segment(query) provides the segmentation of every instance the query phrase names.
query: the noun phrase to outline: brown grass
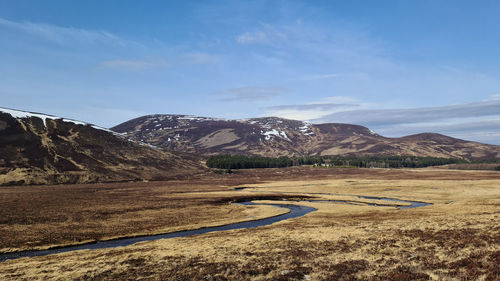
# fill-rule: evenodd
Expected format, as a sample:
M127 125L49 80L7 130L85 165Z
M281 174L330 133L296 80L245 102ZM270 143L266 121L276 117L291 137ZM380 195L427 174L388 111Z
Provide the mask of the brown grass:
M0 253L28 249L39 249L65 245L85 243L91 241L112 239L119 237L161 233L225 224L233 222L260 218L279 214L285 211L268 206L243 207L230 204L232 202L266 198L270 199L284 196L240 193L236 194L217 193L213 196L211 191L228 189L210 183L186 184L181 182L161 183L156 182L152 184L140 183L104 184L88 185L42 186L0 189Z
M101 202L111 202L115 209L134 198L151 213L154 205L164 204L158 212L181 214L176 208L185 208L189 218L198 222L197 215L210 224L217 218L242 219L243 210L233 210L238 216L229 216L227 212L230 205L219 202L241 196L269 195L274 191L293 192L300 195L327 193L329 198L344 197L348 194L373 195L420 200L434 203L434 205L416 209L400 210L389 207L380 208L374 207L311 202L299 202L319 209L304 217L254 229L219 232L190 237L151 241L120 248L77 252L27 259L12 260L0 263L0 279L10 280L37 279L118 280L386 280L500 280L500 179L490 172L419 170L391 170L363 169L361 174L358 169L335 169L339 174L325 174L330 169L313 169L311 173L322 177L300 179L288 169L273 175L271 171L246 172L187 183L176 182L146 183L137 186L117 185L102 185L104 196ZM12 194L17 194L17 203L23 198L39 198L32 189L10 189L2 194L3 203ZM254 188L254 192L228 192L228 187L242 185ZM84 193L88 186L74 186L72 202L80 200L76 194ZM148 221L147 216L138 216L137 227L154 226L155 220L142 224L142 220ZM187 202L202 202L206 208L190 211ZM52 212L41 210L40 222L49 219ZM121 206L129 218L136 211ZM249 172L246 183L241 176ZM108 220L113 221L115 214L110 214ZM41 188L39 194L47 192L46 188ZM115 197L124 200L113 203Z

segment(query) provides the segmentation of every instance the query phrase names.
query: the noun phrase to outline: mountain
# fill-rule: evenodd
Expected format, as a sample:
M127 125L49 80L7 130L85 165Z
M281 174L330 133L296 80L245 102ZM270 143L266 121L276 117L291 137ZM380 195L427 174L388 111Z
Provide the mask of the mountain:
M438 134L427 133L397 138L389 138L379 135L365 127L357 125L335 123L319 124L313 124L305 122L274 117L233 120L181 115L149 115L130 120L110 129L121 133L132 139L167 149L171 151L181 151L204 154L239 154L269 156L338 155L346 156L389 155L404 155L463 158L500 158L500 146L491 145L461 140Z
M0 108L0 185L41 184L80 183L112 181L161 179L180 176L189 173L195 173L202 169L197 159L190 155L167 152L149 145L129 140L124 136L108 130L86 123L54 116L15 110Z

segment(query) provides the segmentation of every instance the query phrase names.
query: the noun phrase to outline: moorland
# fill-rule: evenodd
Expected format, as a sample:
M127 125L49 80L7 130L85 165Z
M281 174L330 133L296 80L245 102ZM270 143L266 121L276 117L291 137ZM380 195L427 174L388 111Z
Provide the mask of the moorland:
M183 238L165 239L108 249L77 251L39 257L8 260L0 263L0 279L11 280L53 279L110 280L350 280L497 280L500 276L500 181L498 171L465 171L428 168L411 169L316 168L303 166L274 169L258 169L240 170L231 174L212 174L187 181L183 180L44 186L5 187L0 190L1 252L8 252L84 243L91 241L192 229L278 215L287 210L264 205L244 206L231 203L251 200L257 203L271 203L282 202L313 207L318 210L302 217L283 221L263 227L215 232ZM373 200L360 198L355 195L395 198L432 203L428 206L410 209L399 209L395 206L369 206Z

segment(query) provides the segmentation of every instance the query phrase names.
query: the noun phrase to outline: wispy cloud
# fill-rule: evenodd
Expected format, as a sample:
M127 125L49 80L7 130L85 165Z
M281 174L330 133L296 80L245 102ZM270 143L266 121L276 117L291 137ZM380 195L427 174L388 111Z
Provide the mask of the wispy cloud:
M115 35L106 31L96 31L70 27L64 27L43 23L21 22L15 22L0 18L0 28L13 31L17 33L24 33L36 36L42 39L62 45L75 43L82 44L113 44L122 45L126 43Z
M266 100L278 96L289 93L291 91L287 89L279 87L262 87L249 86L245 87L233 88L218 92L214 94L222 97L219 101L232 102L253 101Z
M329 74L325 74L313 75L307 75L302 77L301 80L307 80L305 81L316 80L329 79L333 78L337 78L341 76L341 74L333 73Z
M266 107L266 115L272 116L276 116L290 119L301 120L312 120L332 113L333 112L345 111L360 106L356 104L328 103L321 102L323 103L314 103L299 105L281 105Z
M352 104L361 105L359 101L355 98L350 96L329 96L331 97L326 97L316 103L347 103ZM368 104L364 103L362 104L365 106Z
M264 43L268 41L269 39L266 33L259 31L257 32L246 32L236 37L236 41L241 44L249 44Z
M455 118L460 118L486 116L500 115L500 100L493 100L464 104L446 106L403 109L371 110L357 110L333 113L314 120L316 122L339 122L361 124L369 126L383 126L399 124L407 124L429 122L436 122L440 120L445 120Z
M496 144L500 144L500 99L491 99L486 101L446 106L398 109L356 110L351 110L336 112L319 117L311 121L315 123L346 123L363 125L375 130L379 133L387 136L396 137L425 132L433 132L440 133L463 139L472 140Z
M117 59L115 60L109 60L101 62L99 65L100 68L112 69L121 70L127 70L132 71L149 69L167 66L167 64L163 59L157 60L135 60Z
M274 25L266 24L261 24L260 29L250 32L245 32L241 34L236 37L236 42L240 44L248 45L253 44L273 44L279 41L287 39L288 35L287 35L286 31L282 30Z
M490 96L490 100L498 100L496 99L500 100L500 94L494 94Z
M487 100L478 102L445 106L433 107L389 109L370 109L381 105L358 102L355 98L344 96L329 97L317 102L298 105L281 105L266 107L266 115L299 120L306 120L316 123L344 123L364 125L383 135L395 137L425 132L436 132L459 138L489 143L500 144L500 99L493 95Z
M218 55L207 53L198 52L194 53L186 54L185 56L189 62L189 63L196 64L207 64L216 63L220 61L220 56Z
M252 53L251 56L254 60L264 64L272 66L281 65L286 61L283 57L278 56L274 54L272 55L265 55L256 53Z
M471 140L500 145L500 116L493 116L489 117L476 118L481 120L470 122L459 120L455 120L451 122L424 123L410 124L397 124L388 126L374 127L379 134L396 137L425 132L436 132L462 139Z
M336 112L342 112L354 109L355 108L364 108L367 104L358 102L355 98L347 96L331 96L333 97L328 97L305 104L282 105L269 106L265 108L267 116L276 116L290 119L301 120L306 120L308 121L320 118Z
M274 110L316 110L323 111L332 110L345 109L351 107L355 107L359 105L347 104L323 103L316 103L316 104L294 105L282 105L266 107L266 109L273 111Z

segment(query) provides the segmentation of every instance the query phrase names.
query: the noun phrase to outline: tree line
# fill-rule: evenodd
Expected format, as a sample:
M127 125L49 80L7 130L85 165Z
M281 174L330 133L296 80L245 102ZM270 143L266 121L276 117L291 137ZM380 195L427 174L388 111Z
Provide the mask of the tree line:
M275 158L271 157L247 156L241 155L215 155L209 157L206 163L208 167L222 169L237 169L260 168L276 168L294 166L306 165L348 167L359 167L368 168L372 167L381 168L418 168L467 162L464 160L453 158L426 157L410 156L375 156L353 157L320 156L302 157L279 157Z
M375 168L420 168L432 166L436 166L459 163L464 163L465 161L460 159L452 158L429 157L409 156L366 156L364 157L328 157L326 161L329 165L338 166L350 166L368 168L374 167Z
M237 155L215 155L208 158L206 165L211 168L226 169L237 169L260 168L275 168L293 166L293 162L290 158L286 157L279 157L277 158L265 157L247 156Z

